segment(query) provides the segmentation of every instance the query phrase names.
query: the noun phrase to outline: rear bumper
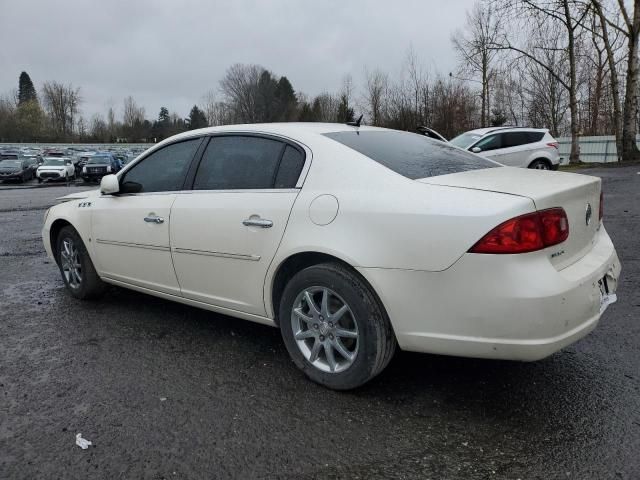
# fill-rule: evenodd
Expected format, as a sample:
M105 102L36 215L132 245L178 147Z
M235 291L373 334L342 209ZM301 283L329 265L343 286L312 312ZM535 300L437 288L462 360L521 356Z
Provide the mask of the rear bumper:
M601 295L598 281L607 275L611 295L615 292L620 271L620 263L609 236L602 226L592 250L576 263L560 271L553 268L544 251L518 255L488 255L466 254L450 268L441 272L433 272L360 268L360 272L369 280L379 295L388 312L400 347L406 350L469 357L532 361L546 357L585 336L596 327L601 315Z

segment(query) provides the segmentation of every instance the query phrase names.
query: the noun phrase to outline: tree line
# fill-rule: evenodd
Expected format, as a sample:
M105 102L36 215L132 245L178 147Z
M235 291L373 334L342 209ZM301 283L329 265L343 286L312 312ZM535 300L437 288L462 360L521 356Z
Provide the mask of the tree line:
M388 72L376 67L365 67L356 84L351 74L346 74L337 92L324 92L312 97L294 88L289 79L259 65L236 64L227 69L217 87L208 91L184 118L162 106L156 118L149 120L144 109L131 97L124 98L121 109L110 104L105 114L96 114L87 120L81 114L81 88L52 81L44 82L38 94L26 71L21 73L17 90L0 98L0 141L85 141L90 142L137 141L157 141L185 130L211 125L283 121L347 122L364 113L366 124L413 131L419 126L429 126L449 138L472 128L507 125L519 125L548 128L554 136L572 137L571 161L579 160L578 137L588 135L616 135L620 160L640 160L635 140L638 127L638 43L640 36L640 0L629 9L624 0L480 0L467 13L464 25L452 34L451 40L459 62L454 72L435 72L423 66L414 48L408 48L400 71Z

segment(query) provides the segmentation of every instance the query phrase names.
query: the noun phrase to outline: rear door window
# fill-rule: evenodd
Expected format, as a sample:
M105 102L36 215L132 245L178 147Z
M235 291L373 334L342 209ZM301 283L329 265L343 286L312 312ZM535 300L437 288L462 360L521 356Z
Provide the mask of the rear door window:
M206 149L196 174L193 189L200 190L273 189L279 164L286 144L273 139L251 136L229 135L225 136L213 137Z
M434 140L414 133L390 130L382 130L378 131L370 130L358 131L354 130L328 133L323 135L354 150L385 166L393 171L410 179L417 179L471 170L499 167L500 165L487 159L472 154L443 142Z
M504 138L503 139L503 148L514 147L524 145L530 143L529 136L529 132L507 132L502 134Z

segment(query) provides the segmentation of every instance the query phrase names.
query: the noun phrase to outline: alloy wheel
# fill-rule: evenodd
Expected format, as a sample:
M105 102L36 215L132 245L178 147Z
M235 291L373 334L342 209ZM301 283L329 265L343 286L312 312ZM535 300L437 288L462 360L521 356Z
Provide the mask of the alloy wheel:
M294 302L291 317L292 332L297 345L304 357L315 367L324 372L337 373L347 370L354 362L358 353L359 337L358 327L352 311L348 304L334 291L325 287L315 286L306 289L299 293Z
M71 288L79 288L82 282L82 269L79 251L73 240L70 238L64 238L60 255L62 271L67 282Z

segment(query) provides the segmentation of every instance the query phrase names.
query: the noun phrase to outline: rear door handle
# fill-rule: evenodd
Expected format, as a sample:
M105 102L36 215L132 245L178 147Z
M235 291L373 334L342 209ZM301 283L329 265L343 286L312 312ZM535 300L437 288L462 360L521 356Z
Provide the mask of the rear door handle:
M262 228L270 228L273 226L273 222L270 220L252 216L248 219L245 219L242 223L246 226L254 226Z
M164 218L162 217L157 216L153 215L148 216L144 217L144 221L148 223L152 223L161 224L164 222Z

